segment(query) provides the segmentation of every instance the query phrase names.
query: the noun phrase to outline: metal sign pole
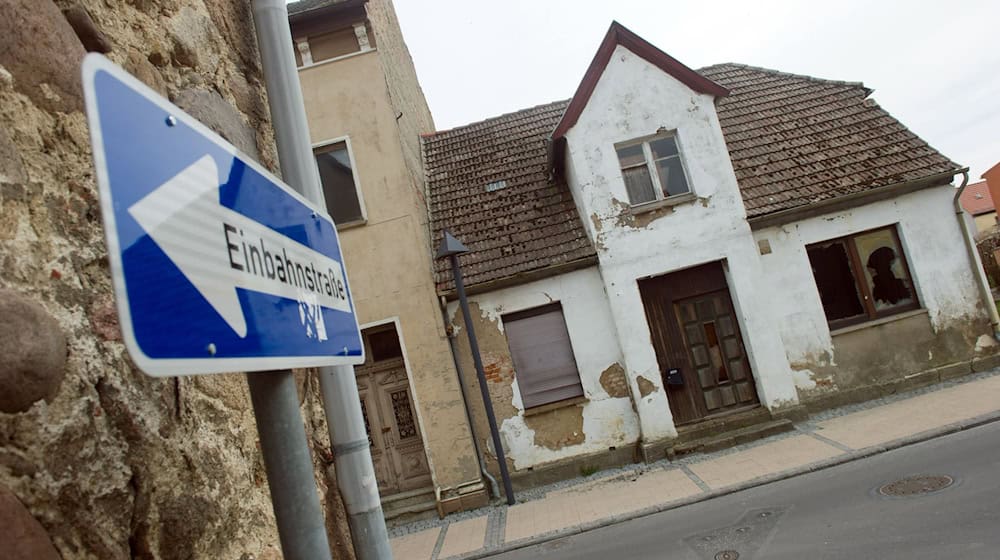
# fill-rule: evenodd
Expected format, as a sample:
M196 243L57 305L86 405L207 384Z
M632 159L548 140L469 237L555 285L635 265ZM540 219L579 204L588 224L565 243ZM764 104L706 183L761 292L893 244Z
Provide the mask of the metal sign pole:
M286 559L306 560L331 558L324 520L316 489L312 462L299 409L299 398L292 371L283 370L261 374L251 374L248 378L283 554ZM253 13L272 118L275 125L278 149L283 178L290 186L311 200L315 200L318 191L322 202L322 191L317 189L318 177L313 164L312 178L307 167L303 170L298 152L311 151L308 140L301 146L293 141L300 135L280 135L279 123L289 121L285 116L288 112L287 78L280 73L282 44L291 45L285 3L253 1ZM293 74L294 85L298 88L297 76Z
M299 398L294 378L290 370L248 374L247 378L261 445L283 555L286 560L329 560L331 556L323 515L315 484L312 461L302 419L299 413Z
M352 365L320 368L321 391L332 443L339 488L347 511L355 552L359 560L391 560L392 556L359 399L359 395ZM285 0L253 0L253 12L283 178L313 203L326 205L316 164L312 154L301 88L295 65Z

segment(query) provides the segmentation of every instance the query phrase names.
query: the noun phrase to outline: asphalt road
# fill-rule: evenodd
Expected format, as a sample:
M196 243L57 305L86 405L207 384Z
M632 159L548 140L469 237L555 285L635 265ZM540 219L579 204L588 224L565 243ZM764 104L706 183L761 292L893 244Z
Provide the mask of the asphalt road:
M547 559L618 560L638 558L708 560L811 559L1000 559L1000 421L846 464L628 522L617 524L493 557L500 559ZM946 489L903 497L886 497L877 490L882 486L913 475L948 475L955 481Z

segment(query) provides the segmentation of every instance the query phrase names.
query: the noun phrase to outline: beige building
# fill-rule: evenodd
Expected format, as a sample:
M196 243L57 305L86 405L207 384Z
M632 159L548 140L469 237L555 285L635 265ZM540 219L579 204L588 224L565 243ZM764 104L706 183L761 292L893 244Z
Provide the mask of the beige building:
M310 130L330 214L337 222L369 361L355 369L386 517L437 508L441 514L484 504L486 499L458 379L433 280L426 195L423 186L419 136L435 130L390 0L305 1L289 4L290 22Z

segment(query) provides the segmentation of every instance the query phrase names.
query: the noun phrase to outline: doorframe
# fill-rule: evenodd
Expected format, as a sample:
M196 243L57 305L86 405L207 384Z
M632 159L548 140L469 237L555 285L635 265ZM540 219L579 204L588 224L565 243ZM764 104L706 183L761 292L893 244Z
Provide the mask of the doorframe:
M428 451L428 444L427 433L421 411L420 398L414 386L414 380L399 316L390 317L370 322L359 325L359 329L363 330L393 324L401 350L407 379L407 385L417 421L421 434L421 439L433 486L436 490L438 486L435 469L432 458Z
M758 405L766 409L770 410L763 395L767 394L763 391L761 370L756 358L756 352L750 337L750 332L744 320L743 310L730 268L730 260L727 255L721 255L716 258L711 258L677 267L669 270L643 275L635 278L635 289L641 294L639 284L643 281L663 277L675 273L715 263L719 263L723 271L726 286L740 332L740 337L747 357L757 393ZM645 323L648 331L650 326L643 307L642 312L642 319ZM677 420L671 411L671 422L676 430ZM664 387L664 397L668 399L666 389ZM645 305L640 296L640 307ZM706 420L702 418L694 423ZM668 400L668 411L670 405Z

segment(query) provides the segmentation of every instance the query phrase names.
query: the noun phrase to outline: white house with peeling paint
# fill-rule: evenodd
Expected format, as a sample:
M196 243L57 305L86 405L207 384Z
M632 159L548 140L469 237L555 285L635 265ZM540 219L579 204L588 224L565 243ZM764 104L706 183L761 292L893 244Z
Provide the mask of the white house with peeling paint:
M432 234L437 241L447 229L471 249L461 259L488 386L511 469L528 483L575 475L609 464L681 454L721 441L743 441L785 429L811 411L879 396L996 365L993 334L998 322L961 214L957 215L955 179L966 171L929 146L877 105L863 84L826 80L734 64L692 70L616 23L609 30L573 98L422 137ZM440 261L435 272L477 441L493 461L472 361L449 267Z

